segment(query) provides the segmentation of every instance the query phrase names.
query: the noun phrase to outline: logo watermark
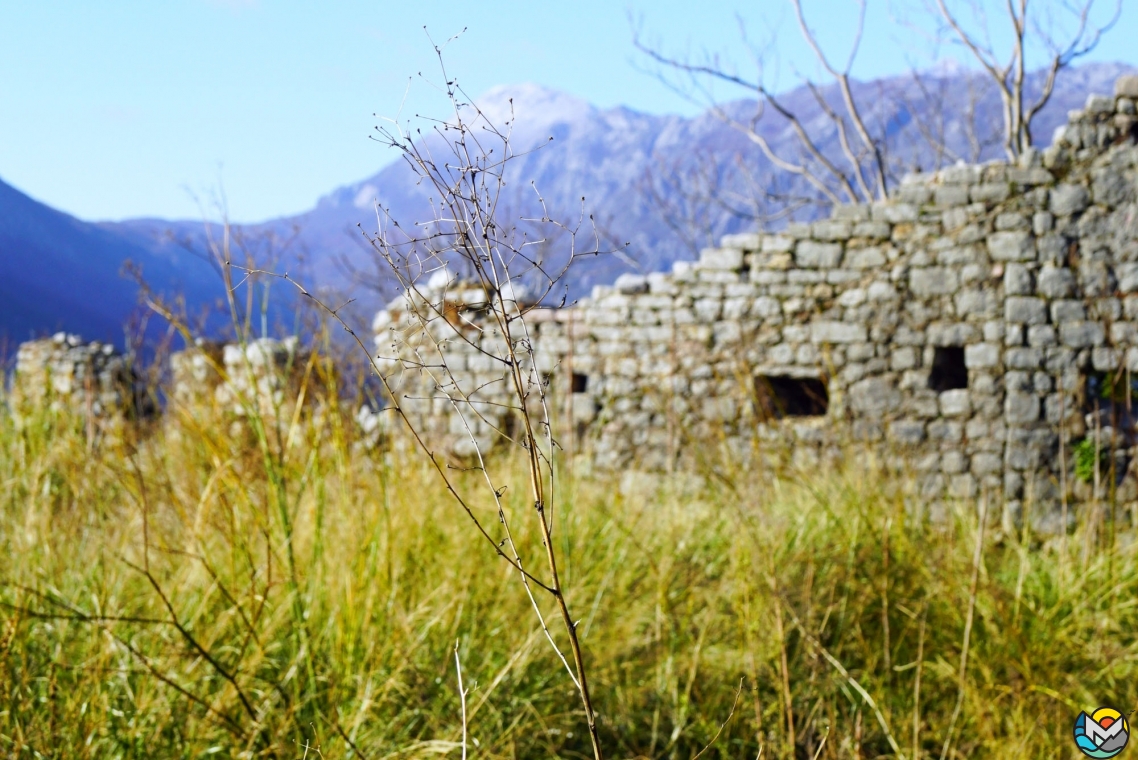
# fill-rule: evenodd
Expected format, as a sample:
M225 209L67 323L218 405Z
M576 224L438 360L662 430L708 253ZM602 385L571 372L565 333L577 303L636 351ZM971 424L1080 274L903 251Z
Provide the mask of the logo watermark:
M1128 723L1124 715L1118 710L1108 707L1101 707L1090 713L1082 712L1077 717L1074 726L1074 737L1076 745L1085 756L1093 758L1111 758L1116 756L1126 747L1130 732Z

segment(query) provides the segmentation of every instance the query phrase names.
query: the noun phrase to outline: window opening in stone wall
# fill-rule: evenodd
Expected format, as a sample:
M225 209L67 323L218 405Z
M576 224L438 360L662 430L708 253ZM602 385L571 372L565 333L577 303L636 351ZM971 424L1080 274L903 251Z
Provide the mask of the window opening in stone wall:
M965 363L963 347L937 347L934 351L934 355L929 378L929 387L938 392L956 389L964 389L968 387L968 375Z
M787 417L818 416L826 415L828 409L828 393L825 383L819 378L799 378L783 376L759 376L756 380L756 388L760 417L764 419L781 419Z
M1130 449L1138 442L1136 430L1138 419L1138 378L1124 369L1112 372L1091 372L1086 375L1084 405L1086 436L1070 445L1076 477L1083 482L1093 482L1096 465L1096 453L1099 472L1102 482L1106 483L1113 469L1115 484L1121 483L1128 469Z
M1084 412L1091 416L1087 422L1089 426L1094 424L1094 415L1098 414L1098 422L1101 426L1114 428L1128 437L1134 437L1134 431L1138 423L1138 377L1123 370L1115 372L1091 372L1086 375Z
M587 391L588 381L588 376L584 374L574 372L571 376L571 393L584 393Z

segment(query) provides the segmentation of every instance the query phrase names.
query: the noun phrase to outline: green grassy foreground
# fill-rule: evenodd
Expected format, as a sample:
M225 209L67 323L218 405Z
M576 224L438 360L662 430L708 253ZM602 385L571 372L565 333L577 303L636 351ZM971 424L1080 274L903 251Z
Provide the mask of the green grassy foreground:
M466 687L471 757L591 757L578 698L517 579L452 503L423 457L359 449L352 426L334 405L255 437L247 425L182 417L131 442L88 444L83 420L46 412L0 425L0 753L12 758L323 757L460 757L462 728L454 652L457 641ZM610 758L691 758L717 737L702 757L762 758L949 757L1074 757L1070 726L1078 710L1106 703L1128 712L1138 703L1138 558L1126 535L1073 533L1066 541L1000 533L993 518L980 545L974 507L963 506L948 524L921 524L905 517L899 483L871 471L853 451L847 472L742 472L725 464L699 478L665 478L654 488L627 489L602 475L563 479L555 535ZM505 459L497 463L523 533L528 524L522 470ZM968 656L960 681L962 650L970 617ZM552 604L538 597L558 638ZM473 502L496 525L488 499ZM474 473L458 479L477 494Z

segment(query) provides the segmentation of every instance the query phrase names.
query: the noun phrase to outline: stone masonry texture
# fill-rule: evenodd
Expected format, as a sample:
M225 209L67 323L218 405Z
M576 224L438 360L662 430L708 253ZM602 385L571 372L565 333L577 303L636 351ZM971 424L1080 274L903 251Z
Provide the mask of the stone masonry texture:
M1127 451L1116 493L1121 501L1138 501L1129 427L1129 403L1095 390L1138 372L1138 154L1134 100L1122 92L1072 115L1047 150L1029 150L1018 162L963 166L906 177L887 202L835 208L831 218L772 234L734 234L667 274L627 275L568 309L533 309L528 316L532 342L572 438L571 445L601 467L671 468L699 458L698 441L719 440L744 453L765 442L781 442L805 460L835 451L839 441L864 443L915 475L919 493L928 500L991 494L1015 513L1026 505L1053 517L1062 486L1073 487L1072 447L1097 434L1100 447ZM409 303L397 300L375 319L377 353L414 423L450 440L453 453L494 443L493 426L465 431L428 372L406 371L408 352L422 351ZM505 372L462 341L446 341L446 359L460 382L487 389L481 396L490 409ZM487 295L457 286L425 295L477 326ZM490 329L477 340L498 340Z

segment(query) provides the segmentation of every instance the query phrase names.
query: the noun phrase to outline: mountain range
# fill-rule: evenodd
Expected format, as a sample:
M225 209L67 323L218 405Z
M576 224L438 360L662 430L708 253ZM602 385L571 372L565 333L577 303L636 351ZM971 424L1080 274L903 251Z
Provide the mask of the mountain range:
M572 95L531 84L497 87L475 100L483 113L498 125L512 120L512 146L518 154L507 173L510 213L533 213L537 187L552 216L572 220L584 210L594 218L603 245L620 253L578 260L566 278L570 299L627 271L657 271L690 257L723 234L785 223L778 198L810 194L803 180L780 174L753 142L710 109L694 117L644 114L624 107L600 109ZM47 207L0 182L0 334L13 341L61 329L122 344L123 324L141 317L137 284L122 274L128 260L157 293L182 294L192 310L218 302L225 293L216 267L210 264L208 235L201 221L142 219L111 223L87 223ZM284 271L331 298L358 297L356 319L364 319L391 289L363 234L376 232L376 202L406 226L430 217L429 197L405 162L397 160L365 179L334 189L303 214L231 228L232 258ZM928 169L960 159L985 160L1003 155L997 132L1002 123L998 95L979 74L949 69L853 84L870 131L884 136L892 181L911 170ZM1133 68L1122 63L1098 63L1063 71L1050 102L1032 125L1036 143L1045 146L1070 109L1082 108L1088 94L1112 92L1114 79ZM797 113L826 155L840 161L839 135L815 95L804 85L781 96L782 104ZM797 157L802 151L790 123L767 114L757 128L779 155ZM757 103L745 98L720 105L723 113L742 122L754 117ZM272 285L276 318L288 316L287 284ZM798 207L795 218L810 219L826 212L824 203ZM840 94L834 87L819 90L827 106L838 106ZM1040 86L1041 73L1029 76L1029 91Z

